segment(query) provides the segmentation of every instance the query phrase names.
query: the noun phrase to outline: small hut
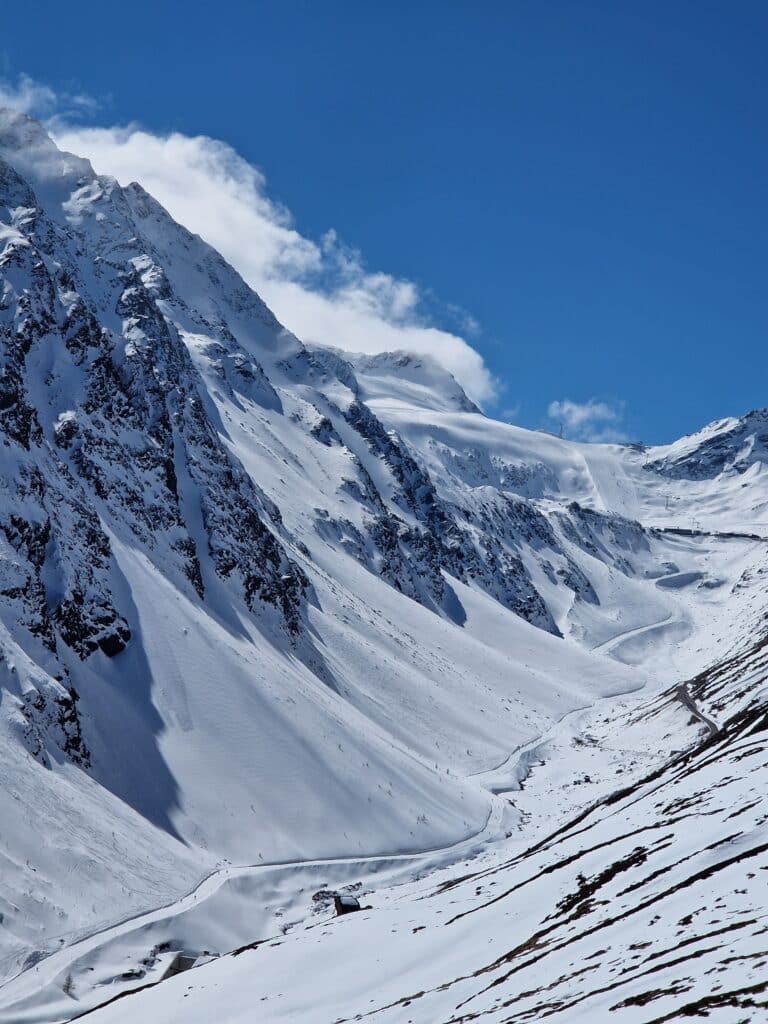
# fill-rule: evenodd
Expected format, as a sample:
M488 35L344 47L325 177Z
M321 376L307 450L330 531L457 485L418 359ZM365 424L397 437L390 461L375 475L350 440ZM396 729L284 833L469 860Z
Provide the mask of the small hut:
M362 910L358 899L350 895L341 895L337 893L334 896L334 903L337 917L353 912Z

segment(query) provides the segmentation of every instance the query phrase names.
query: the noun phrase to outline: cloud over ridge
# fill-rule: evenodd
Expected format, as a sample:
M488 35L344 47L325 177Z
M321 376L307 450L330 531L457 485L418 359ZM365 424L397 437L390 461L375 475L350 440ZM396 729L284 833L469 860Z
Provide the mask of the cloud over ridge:
M136 180L178 220L221 252L291 331L307 342L368 354L402 350L433 357L454 375L473 400L482 405L494 400L498 388L481 355L460 335L433 322L424 310L424 296L415 282L367 269L359 252L342 244L332 229L316 242L297 231L289 211L269 197L265 176L226 143L209 137L154 133L137 125L104 127L82 126L77 115L85 111L92 115L97 106L86 96L58 93L25 75L13 83L0 81L0 103L47 120L46 126L60 148L89 159L97 172L115 176L122 185ZM465 320L462 329L472 334L478 325L455 307L445 306L447 316Z
M558 421L567 435L573 439L594 442L619 442L627 440L627 436L621 427L624 411L623 406L615 407L605 402L593 399L580 403L567 399L553 401L549 404L547 412L550 419Z

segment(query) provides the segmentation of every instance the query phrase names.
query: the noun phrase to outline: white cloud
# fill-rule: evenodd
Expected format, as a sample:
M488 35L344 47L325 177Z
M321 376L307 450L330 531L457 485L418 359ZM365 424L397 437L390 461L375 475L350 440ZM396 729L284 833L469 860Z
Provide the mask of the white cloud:
M37 116L44 116L54 110L57 104L57 97L54 91L47 86L41 84L26 75L20 75L15 83L10 81L0 80L0 107L9 107L20 112Z
M364 353L403 350L432 355L453 374L475 401L482 404L494 398L498 389L481 356L461 335L434 325L424 311L424 297L415 283L385 273L367 271L359 252L342 244L332 229L316 242L301 235L293 226L291 214L268 196L264 175L225 143L204 136L158 135L135 126L99 128L81 126L76 120L85 113L93 115L99 104L80 93L58 93L23 74L14 82L0 81L0 104L47 120L47 127L61 148L90 159L97 171L115 176L122 184L138 180L178 220L218 249L260 294L284 324L306 341ZM478 332L477 322L455 306L445 306L447 316L461 325L458 330L470 335Z
M56 117L47 124L59 147L90 159L98 172L111 174L124 184L136 180L161 202L178 221L213 245L253 286L285 325L305 341L363 353L404 350L433 356L457 378L472 399L481 404L495 398L497 387L480 354L460 335L434 325L423 311L423 295L414 283L383 272L368 272L359 253L343 245L332 229L316 242L298 233L288 212L268 196L264 175L235 152L229 145L205 136L158 135L136 127L86 128ZM34 84L25 79L25 89L34 91ZM477 327L470 319L466 326Z
M547 411L550 419L556 421L562 426L564 434L572 439L594 442L619 442L628 440L627 436L621 428L621 422L623 418L623 404L615 407L604 402L591 399L583 404L566 399L551 402Z
M15 81L0 78L0 107L6 107L39 118L72 119L82 115L95 113L99 107L99 101L81 92L55 92L52 88L33 79L29 75L20 74Z

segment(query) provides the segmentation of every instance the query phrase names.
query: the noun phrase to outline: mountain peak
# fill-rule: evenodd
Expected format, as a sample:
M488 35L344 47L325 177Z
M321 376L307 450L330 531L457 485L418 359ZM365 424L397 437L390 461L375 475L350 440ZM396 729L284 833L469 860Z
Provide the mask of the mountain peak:
M0 145L4 148L13 148L20 149L41 139L45 139L53 144L40 122L26 114L9 107L0 107Z
M434 356L425 353L417 354L404 351L394 351L374 354L357 354L343 353L344 358L353 365L363 398L367 401L389 403L403 402L416 407L438 411L480 413L478 407L471 401L455 378Z
M657 454L652 464L667 476L686 477L693 479L710 479L724 472L741 473L757 463L768 465L768 409L754 409L741 417L729 417L714 421L701 429L657 450Z
M40 121L28 115L7 107L0 107L0 156L37 187L61 182L74 183L84 178L91 179L95 177L93 167L88 160L63 151L59 149Z

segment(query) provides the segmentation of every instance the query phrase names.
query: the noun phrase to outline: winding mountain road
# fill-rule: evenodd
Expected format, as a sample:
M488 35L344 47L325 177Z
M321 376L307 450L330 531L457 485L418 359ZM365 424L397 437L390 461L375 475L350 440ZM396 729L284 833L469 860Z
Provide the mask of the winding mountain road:
M148 911L140 911L89 933L68 945L49 953L34 964L24 968L0 987L0 1024L18 1024L18 1012L14 1012L15 1006L45 989L83 957L112 941L144 927L180 915L214 896L230 880L278 871L289 872L304 868L346 865L351 869L373 865L383 866L409 861L420 863L437 856L463 857L480 843L492 839L501 829L505 807L504 801L493 795L488 817L482 829L467 838L446 847L431 848L418 852L263 863L237 866L229 865L218 868L206 875L187 893L168 903ZM80 1013L87 1009L81 1005Z
M674 691L675 697L689 710L693 717L706 727L709 732L710 736L717 735L720 729L717 723L702 712L688 691L686 684L679 684Z

